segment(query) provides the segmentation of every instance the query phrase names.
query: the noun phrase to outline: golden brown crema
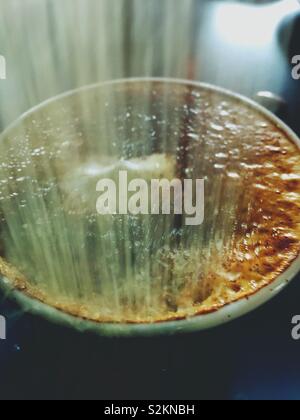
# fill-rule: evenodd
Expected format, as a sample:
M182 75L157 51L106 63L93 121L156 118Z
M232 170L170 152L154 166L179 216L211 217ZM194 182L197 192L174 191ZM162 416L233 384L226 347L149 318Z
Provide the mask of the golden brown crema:
M47 169L57 182L54 192L40 200L29 201L28 183L16 182L27 174L14 172L19 157L15 156L14 169L2 181L10 183L9 196L17 207L23 199L25 207L10 220L8 216L8 190L3 189L0 204L4 202L4 232L2 236L3 258L0 262L0 271L16 288L33 297L70 314L100 322L150 323L184 318L212 312L251 295L270 284L294 262L300 251L300 148L268 114L238 98L206 88L177 86L160 100L160 83L150 93L155 105L152 109L138 112L151 112L150 118L140 118L151 123L151 129L139 133L158 137L151 151L139 147L138 155L128 155L124 160L140 159L139 164L148 156L165 156L169 176L171 162L175 176L205 180L205 219L202 226L183 226L175 216L105 216L100 219L90 210L83 211L73 203L70 211L65 179L80 165L95 159L104 162L101 149L83 152L84 136L76 136L72 146L43 143L43 153L28 163L44 169L31 171L30 175L37 185L40 177L46 180L45 159L49 150L60 148L60 153L51 157L51 164ZM34 150L39 129L35 125L34 129L26 127L27 148L32 152L33 146L28 141L30 130L34 131ZM162 112L163 106L168 98L172 104L167 112ZM127 119L134 114L133 105L129 100L130 112L126 111ZM45 230L34 227L43 221L47 220ZM83 182L81 177L80 186L71 197L78 197ZM50 250L40 251L37 247L44 247L51 241ZM59 197L59 212L51 205ZM12 198L12 192L17 192L20 184L22 193ZM43 132L47 131L46 122L42 121ZM84 181L90 186L97 179ZM18 134L17 143L25 141ZM164 167L159 167L159 173L164 174ZM36 218L28 215L36 210ZM71 149L74 157L67 159ZM76 185L76 179L72 178L72 186ZM31 194L38 194L34 186ZM161 101L161 112L156 110ZM163 124L169 125L164 133ZM60 238L64 230L64 243ZM24 240L26 251L21 249ZM8 153L6 163L12 158ZM15 232L21 232L18 239Z

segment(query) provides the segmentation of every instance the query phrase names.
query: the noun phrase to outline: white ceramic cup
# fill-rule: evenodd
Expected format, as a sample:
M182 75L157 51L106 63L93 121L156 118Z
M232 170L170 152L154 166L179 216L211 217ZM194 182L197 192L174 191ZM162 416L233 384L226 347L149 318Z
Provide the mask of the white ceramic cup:
M99 323L86 320L67 314L30 297L19 291L13 289L8 279L0 278L0 286L9 297L17 301L24 311L39 315L59 324L69 326L82 332L89 331L105 336L150 336L160 334L176 334L182 332L190 332L209 329L220 325L242 316L261 306L279 293L297 274L300 270L300 256L276 280L253 295L230 304L214 312L181 320L167 322L144 324L133 324ZM283 131L291 141L297 145L300 153L300 140L292 130L274 115L266 109L245 97L217 87L189 81L172 79L142 79L138 78L114 81L82 88L51 99L31 110L21 117L2 134L0 141L10 134L26 119L32 117L41 110L47 113L47 107L56 103L80 95L88 90L97 89L102 86L111 87L125 83L131 83L134 88L136 83L147 82L156 82L166 84L176 84L188 86L197 89L204 89L237 99L255 111L260 113L267 119L271 121Z

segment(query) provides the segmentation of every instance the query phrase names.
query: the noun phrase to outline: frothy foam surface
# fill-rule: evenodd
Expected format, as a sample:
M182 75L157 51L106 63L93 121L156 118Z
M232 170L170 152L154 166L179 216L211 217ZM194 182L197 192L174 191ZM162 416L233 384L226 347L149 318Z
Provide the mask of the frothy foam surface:
M58 101L25 118L19 126L9 132L1 145L2 161L0 167L1 246L3 257L0 270L15 286L31 296L69 313L100 322L152 322L184 318L213 311L256 292L274 281L300 254L300 156L298 148L279 127L261 113L239 99L205 88L157 82L135 82L90 90ZM202 226L186 226L174 216L101 216L96 213L96 183L105 174L114 177L118 169L126 167L133 179L156 176L205 179L205 220Z

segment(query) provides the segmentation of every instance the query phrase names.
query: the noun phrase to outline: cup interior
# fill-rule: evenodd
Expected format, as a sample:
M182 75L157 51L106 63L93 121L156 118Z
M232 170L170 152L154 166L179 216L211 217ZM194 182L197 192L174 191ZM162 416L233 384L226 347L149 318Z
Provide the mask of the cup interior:
M299 150L300 142L296 135L271 113L248 99L212 86L184 81L155 79L131 79L90 86L55 98L30 111L2 134L0 147L4 162L1 168L3 183L1 189L1 286L26 309L82 331L91 330L104 335L147 335L206 329L221 324L255 309L280 291L300 270L300 260L298 255L268 284L261 283L254 292L242 294L240 289L231 288L237 296L222 305L216 304L211 296L211 269L221 267L225 258L236 258L237 247L233 244L244 220L239 208L244 196L244 188L247 175L240 176L240 165L246 154L246 147L238 153L238 135L245 145L251 144L254 130L263 132L268 124L273 126ZM130 178L202 179L206 181L205 222L199 226L186 226L184 216L168 215L113 215L97 217L95 204L97 196L95 186L100 178L106 177L115 180L120 170L128 172ZM252 121L260 123L249 131Z

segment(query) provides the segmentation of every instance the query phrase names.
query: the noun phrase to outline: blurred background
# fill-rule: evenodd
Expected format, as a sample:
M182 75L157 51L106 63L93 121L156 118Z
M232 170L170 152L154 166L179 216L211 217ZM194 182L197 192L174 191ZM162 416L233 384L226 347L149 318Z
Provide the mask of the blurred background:
M243 94L255 99L272 110L300 135L300 81L292 79L292 57L300 54L300 6L298 0L258 1L171 0L0 0L0 54L6 58L7 80L0 80L0 126L2 130L29 108L64 91L95 82L126 77L152 76L191 79L215 84ZM300 343L291 340L291 318L300 312L299 296L300 286L297 278L280 296L257 311L224 327L207 332L183 336L151 339L109 340L80 335L21 312L15 305L0 295L0 313L8 318L8 340L0 343L0 399L8 399L82 399L300 399Z
M298 0L263 1L141 0L0 0L1 11L0 22L0 52L7 60L7 81L0 84L2 126L6 125L23 112L44 100L65 91L100 81L126 77L145 76L155 76L189 78L219 85L250 96L262 90L285 96L290 76L290 43L299 38L299 24L297 17L300 7Z

